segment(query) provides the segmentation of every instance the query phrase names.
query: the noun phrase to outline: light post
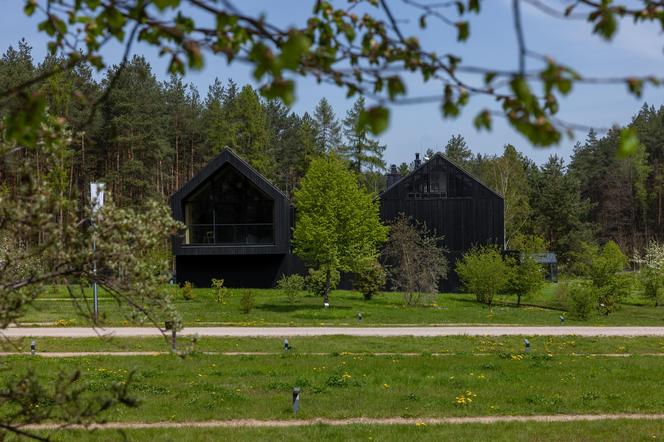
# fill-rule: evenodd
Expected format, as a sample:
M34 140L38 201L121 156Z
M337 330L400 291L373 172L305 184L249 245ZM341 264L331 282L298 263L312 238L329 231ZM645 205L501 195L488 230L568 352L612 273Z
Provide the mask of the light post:
M295 415L299 411L299 407L300 395L301 390L298 386L293 388L292 396L293 404L292 402L293 410L293 411Z
M96 252L96 235L94 221L98 211L104 206L104 199L105 183L94 182L90 184L90 191L92 210L93 248L93 256ZM94 322L98 322L99 315L97 274L97 263L95 258L93 261L93 300Z
M34 356L35 356L36 352L36 341L32 339L30 347L31 351L31 355Z

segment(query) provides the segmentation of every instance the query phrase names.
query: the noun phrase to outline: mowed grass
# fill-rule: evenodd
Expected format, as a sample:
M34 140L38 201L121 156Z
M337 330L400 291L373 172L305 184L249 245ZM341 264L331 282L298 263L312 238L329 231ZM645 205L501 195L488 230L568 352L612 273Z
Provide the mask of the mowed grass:
M260 338L228 338L179 336L178 341L178 350L184 353L211 352L256 352L283 353L283 339L288 338L290 347L289 354L323 353L333 355L349 353L406 353L451 355L464 354L516 354L524 351L524 339L529 338L532 354L575 355L600 354L664 354L664 337L588 337L566 336L522 336L486 337L457 336L443 337L353 337L341 336ZM170 338L38 338L16 339L5 343L3 350L13 352L29 352L31 341L35 340L38 353L61 352L120 352L143 351L170 352Z
M169 355L137 357L90 356L73 358L43 358L27 356L0 357L0 369L5 380L30 368L45 379L54 378L61 370L82 370L81 386L90 396L107 391L112 383L122 381L133 372L131 393L142 402L139 408L118 408L104 417L113 421L180 421L247 418L268 419L292 419L291 392L294 386L302 387L300 418L401 417L421 418L425 417L581 413L664 413L664 398L657 393L664 367L664 357L640 355L626 357L572 356L572 352L546 353L537 347L528 355L512 347L516 342L507 340L503 345L484 343L495 350L486 354L459 353L448 356L420 355L416 356L349 354L342 352L326 355L301 354L297 351L275 355L225 356L195 353L184 357ZM367 352L375 350L372 340L364 342L355 341L355 349ZM465 407L458 404L460 394L473 399ZM457 344L439 340L440 348L454 348ZM322 350L328 350L329 341L321 341ZM421 348L410 342L409 351ZM406 347L404 343L394 342L393 347ZM250 348L240 341L242 351Z
M391 425L385 426L357 425L338 427L319 425L307 427L287 428L230 428L139 430L70 431L53 433L55 440L70 441L123 441L128 440L147 441L210 442L223 440L242 441L299 441L306 442L323 440L328 441L391 441L400 442L405 440L424 441L462 440L475 441L568 441L573 440L596 441L649 441L664 439L664 421L640 421L618 420L616 421L551 423L502 423L486 425L478 424L450 425Z
M175 295L175 304L182 317L184 326L268 326L273 325L288 326L355 326L477 324L500 325L560 325L560 315L566 318L566 325L664 325L664 308L645 303L636 294L625 301L619 310L607 316L594 315L587 321L579 321L567 312L565 305L560 303L555 296L557 284L546 284L538 295L523 299L524 305L516 307L514 296L500 296L496 298L497 304L491 311L486 306L476 303L474 295L464 294L440 294L428 305L417 307L406 307L400 293L384 293L366 302L359 293L345 291L334 291L331 295L331 308L323 309L321 298L301 293L292 302L279 290L251 289L255 296L255 307L249 314L242 313L239 301L244 289L229 289L224 303L217 302L212 289L194 289L194 300L187 300ZM48 291L31 306L21 318L20 324L56 324L64 326L85 325L89 323L72 302L63 288L55 287ZM100 302L100 310L104 324L119 326L141 324L134 320L130 320L126 308L119 305L102 292ZM91 293L89 289L84 292L87 302L91 303ZM166 287L163 291L175 293L174 287ZM362 320L357 319L358 313L362 313ZM166 318L156 317L159 323Z

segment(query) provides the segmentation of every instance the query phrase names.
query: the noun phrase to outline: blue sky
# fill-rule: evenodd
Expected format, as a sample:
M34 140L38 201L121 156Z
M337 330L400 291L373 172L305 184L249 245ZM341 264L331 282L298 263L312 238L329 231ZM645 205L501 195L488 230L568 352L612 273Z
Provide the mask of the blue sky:
M525 3L522 7L527 42L530 49L550 56L575 68L584 75L605 77L629 74L661 74L664 70L664 39L655 26L647 24L632 25L629 21L622 21L617 37L610 44L591 34L591 26L583 21L565 21L549 17ZM415 152L423 152L428 148L441 149L452 134L462 134L474 152L500 153L504 144L509 143L540 164L553 152L568 158L576 141L566 138L557 146L546 148L533 147L527 140L512 130L500 119L496 119L492 132L477 132L471 124L477 109L492 105L491 100L475 98L460 117L454 120L443 120L437 104L423 104L392 107L390 128L379 138L388 146L385 156L387 163L411 162ZM440 53L452 53L462 56L464 62L475 65L513 69L517 63L516 39L512 26L510 0L484 0L481 16L471 19L471 39L463 44L455 43L455 31L432 20L427 31L418 30L415 13L399 1L393 2L395 15L409 21L403 23L405 34L417 35L425 48L430 48ZM645 101L658 107L664 103L664 89L647 88L642 100L638 100L627 94L624 86L577 86L570 97L562 99L560 117L571 122L597 127L606 127L627 122ZM37 31L37 19L24 17L22 10L23 1L0 0L0 53L23 37L30 43L37 61L45 54L46 38ZM301 0L245 0L234 2L245 12L264 12L269 20L282 26L303 24L313 2ZM321 97L327 97L341 120L353 99L346 99L343 91L327 85L320 85L309 79L298 79L297 100L293 107L295 113L312 112ZM240 64L228 65L221 59L207 54L205 69L187 74L186 81L194 83L203 95L216 76L225 81L230 77L239 84L252 83L251 68ZM159 58L155 50L139 44L133 46L133 54L143 54L151 63L158 77L165 79L167 60ZM408 94L413 96L437 94L440 88L439 84L425 83L410 77L407 82ZM106 55L109 62L117 62L121 57L121 45L108 47ZM584 140L585 133L577 133L577 139ZM565 1L550 0L551 4Z

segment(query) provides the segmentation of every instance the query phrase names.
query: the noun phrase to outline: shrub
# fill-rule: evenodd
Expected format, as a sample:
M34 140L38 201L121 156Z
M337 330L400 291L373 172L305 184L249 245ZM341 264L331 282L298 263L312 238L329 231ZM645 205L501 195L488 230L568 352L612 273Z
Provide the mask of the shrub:
M295 299L298 293L304 289L304 278L300 275L294 274L292 275L282 275L282 276L277 283L277 288L282 291L283 294L288 297L290 302L294 302Z
M189 301L194 299L195 297L195 293L193 289L193 284L189 281L185 281L181 289L181 295L183 299Z
M226 302L227 289L224 285L224 279L217 279L213 278L211 281L211 287L212 287L216 302L223 304Z
M240 300L240 308L243 313L249 314L254 307L255 303L255 298L254 293L250 290L243 290Z
M653 300L657 307L662 289L664 289L664 244L660 244L652 240L646 248L644 258L638 260L642 264L642 268L640 272L640 277L644 296L648 299Z
M517 295L517 306L520 306L522 296L527 296L532 294L541 288L544 282L542 267L529 256L524 256L520 263L512 260L511 264L512 268L506 291L509 293Z
M478 302L486 303L491 311L494 296L504 290L511 277L512 268L503 258L498 250L494 247L485 246L476 248L467 252L457 264L456 269L466 291L470 293L475 293Z
M373 261L368 264L359 272L355 275L354 288L360 292L364 297L365 300L371 300L373 296L378 295L385 285L386 281L386 272L378 261Z
M578 318L582 320L587 320L594 307L597 305L598 299L597 293L595 287L591 284L587 282L581 282L570 285L567 295L567 299L569 311Z
M555 289L554 298L559 306L563 307L568 306L569 300L570 284L567 282L562 282L557 284Z
M316 295L324 296L326 289L326 273L324 269L311 269L310 267L305 283L307 290L308 290ZM334 269L331 273L330 290L336 289L340 281L340 273Z
M413 224L409 218L402 214L391 223L388 242L383 251L383 255L387 263L386 267L391 282L394 287L402 291L405 303L412 306L427 302L438 292L439 282L447 276L448 264L442 248L437 246L442 238L432 234L424 224Z
M628 294L629 286L627 279L618 273L624 270L628 262L627 258L622 252L615 242L609 240L592 258L589 268L589 276L596 291L598 302L606 314L616 310L622 298Z

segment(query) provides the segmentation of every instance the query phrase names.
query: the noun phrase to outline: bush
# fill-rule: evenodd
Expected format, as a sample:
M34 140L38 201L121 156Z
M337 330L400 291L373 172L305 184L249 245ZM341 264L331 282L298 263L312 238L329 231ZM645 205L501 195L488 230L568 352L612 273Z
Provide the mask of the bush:
M181 295L183 299L189 301L194 299L195 297L195 293L193 289L193 284L189 281L185 281L181 289Z
M249 314L254 307L255 303L255 296L251 290L243 290L240 300L240 308L243 313Z
M288 297L290 302L294 302L295 299L298 293L304 289L304 278L300 275L294 274L292 275L282 275L282 276L277 283L277 288L282 291L283 294Z
M305 282L306 289L318 296L324 296L326 289L326 273L324 269L310 269ZM340 275L339 271L334 270L331 272L330 289L331 290L335 289L338 285L340 281Z
M664 245L653 241L646 247L644 259L639 260L643 267L640 272L640 276L644 297L653 301L656 307L658 305L661 292L664 287Z
M494 247L485 246L476 248L466 253L461 260L457 263L456 270L461 280L466 291L470 293L475 293L478 302L486 303L491 311L494 296L504 290L511 277L513 269L503 258L498 250Z
M448 269L448 263L443 250L438 245L442 239L429 231L426 225L415 223L409 218L402 214L390 224L389 238L383 252L388 274L393 287L402 291L405 304L411 306L426 303L437 294L440 280L446 278Z
M593 256L589 269L589 275L596 292L599 304L605 314L616 310L622 298L628 294L629 290L629 282L624 275L618 274L626 268L628 260L615 242L609 241L604 245L600 251Z
M508 293L517 295L517 306L520 306L522 296L527 296L532 294L541 288L544 282L542 267L530 257L524 256L520 263L513 261L512 264L513 267L510 273L510 278L508 282L506 290Z
M224 279L217 279L213 278L211 281L211 285L215 298L216 302L223 304L225 304L227 295L227 289L224 285Z
M364 297L365 300L371 300L373 296L378 295L385 285L386 281L386 272L378 261L373 261L368 264L359 272L355 275L354 288L360 292Z
M567 294L567 300L570 313L582 320L587 320L594 307L597 305L598 299L597 292L593 285L586 282L581 282L570 285Z

